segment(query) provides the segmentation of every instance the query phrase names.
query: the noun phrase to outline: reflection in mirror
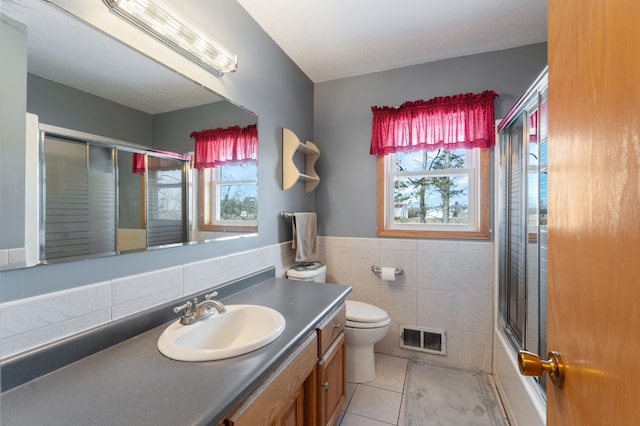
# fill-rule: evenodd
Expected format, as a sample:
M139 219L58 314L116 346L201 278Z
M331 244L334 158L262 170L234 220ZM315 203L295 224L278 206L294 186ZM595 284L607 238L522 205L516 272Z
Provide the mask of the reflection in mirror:
M200 229L215 231L254 231L257 226L257 165L254 161L245 163L224 165L212 168L205 168L200 171L200 192L199 199L203 201L200 205Z
M41 261L69 260L103 255L116 254L116 180L113 165L114 149L108 147L46 135L43 142L42 185L42 226Z
M227 128L210 129L191 133L195 140L195 150L194 167L199 170L199 225L201 231L229 231L233 232L254 231L257 225L257 160L258 148L257 125L250 125L245 127L235 126Z
M40 263L50 263L110 255L124 252L185 243L190 241L188 233L188 213L190 156L164 151L157 151L95 136L43 125L41 155L40 162L41 188L40 257Z
M1 3L3 61L11 62L17 70L24 69L22 75L11 76L10 85L19 89L21 84L27 88L26 108L19 117L29 113L36 115L39 123L125 142L143 148L138 150L116 149L112 156L115 172L111 177L118 182L114 204L117 226L89 225L91 232L101 231L110 235L111 242L96 249L103 255L166 246L169 240L153 239L144 244L157 218L174 217L178 208L185 216L182 243L190 244L211 241L229 236L255 235L257 231L257 163L239 166L251 172L250 176L229 175L221 168L192 170L182 182L188 189L178 204L175 176L164 169L142 174L132 172L133 155L145 150L168 151L184 154L195 150L191 132L238 126L245 127L258 124L256 116L130 48L63 11L51 3L39 0L3 0ZM5 202L5 190L1 195L3 220L0 224L0 251L28 251L34 240L26 235L37 233L37 226L25 225L25 232L12 232L12 217L21 219L31 214L20 201ZM34 161L27 144L26 151L14 150L16 141L25 138L22 133L6 134L7 129L0 129L0 149L4 153L0 165L4 167L11 161L22 164ZM3 188L29 188L34 175L13 173L8 181L3 182ZM24 93L17 89L11 96L3 96L0 103L10 103L12 109L25 103ZM208 199L211 204L202 204L200 187L201 176L210 187L223 192L211 192ZM24 256L14 264L0 264L0 269L25 266ZM7 39L5 28L11 28L20 40ZM41 197L28 189L24 197L37 200ZM74 260L95 255L76 253L68 256ZM26 266L32 265L57 255L49 253ZM15 159L4 156L9 141ZM48 177L42 174L43 190L52 184ZM152 168L156 160L148 154L147 166ZM96 155L106 161L107 152L98 150ZM87 197L94 197L93 187L89 184ZM36 240L36 254L44 252ZM200 221L207 214L215 221ZM34 223L42 223L43 215ZM206 179L206 175L219 177Z
M120 252L146 249L146 216L144 170L145 166L143 154L120 150L117 157L118 163L118 212L117 247Z
M147 207L146 211L147 217L147 246L152 247L187 242L187 218L186 214L187 198L187 177L188 163L178 159L158 157L154 155L147 155L147 167L146 171L147 177Z

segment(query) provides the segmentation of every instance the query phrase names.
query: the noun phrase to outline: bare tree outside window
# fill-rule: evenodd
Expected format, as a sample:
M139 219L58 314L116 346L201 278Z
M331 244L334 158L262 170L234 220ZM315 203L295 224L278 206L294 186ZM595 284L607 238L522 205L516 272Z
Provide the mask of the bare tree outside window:
M257 225L257 163L253 162L226 164L211 168L201 169L200 178L200 229L207 230L252 231Z
M469 216L468 185L468 172L463 171L467 167L466 150L459 150L451 151L441 149L434 151L423 150L405 153L396 153L396 178L394 182L394 223L407 223L430 224L468 223Z
M257 220L257 165L253 163L241 163L232 165L224 165L220 167L219 199L220 205L218 221L253 221Z

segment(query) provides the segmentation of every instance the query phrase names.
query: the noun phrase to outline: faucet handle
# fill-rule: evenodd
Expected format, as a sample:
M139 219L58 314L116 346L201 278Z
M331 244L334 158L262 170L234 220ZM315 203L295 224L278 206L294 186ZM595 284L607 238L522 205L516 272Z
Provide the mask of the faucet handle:
M216 291L213 292L205 295L205 300L209 300L218 295L219 293Z
M193 306L193 304L191 301L187 301L182 305L174 307L173 310L174 313L178 313L185 308L186 312L189 312Z

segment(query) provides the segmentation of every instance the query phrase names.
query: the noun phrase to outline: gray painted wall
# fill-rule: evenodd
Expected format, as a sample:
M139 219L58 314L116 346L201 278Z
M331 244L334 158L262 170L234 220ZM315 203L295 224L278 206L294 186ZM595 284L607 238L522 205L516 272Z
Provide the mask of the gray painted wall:
M254 112L259 116L258 132L259 136L259 237L174 248L18 270L0 272L0 302L21 298L181 264L277 243L291 238L291 225L278 216L280 210L314 210L314 194L304 194L303 185L299 184L287 191L281 190L281 127L289 127L303 137L311 138L313 134L313 84L246 12L235 0L195 0L180 8L185 16L238 54L240 66L237 72L223 76L213 90ZM215 13L203 14L201 5L213 2ZM24 161L24 153L16 156L15 161ZM4 188L1 203L5 205Z
M525 91L546 65L546 43L434 62L316 84L314 91L314 140L321 152L316 168L321 180L315 192L320 235L330 236L371 238L376 236L377 200L377 166L376 157L369 154L372 116L371 106L397 106L407 101L494 89L501 96L495 100L495 118L502 118Z
M25 181L24 176L25 146L24 142L26 135L25 123L26 103L26 88L27 84L26 75L27 64L26 45L26 29L19 24L2 18L0 24L0 183L0 224L6 224L10 226L0 226L0 249L19 248L24 247L24 234L25 218L24 214L25 198ZM14 178L21 175L20 179Z
M27 81L27 111L34 114L38 115L40 123L61 127L137 144L151 146L152 140L152 116L148 114L55 82L29 73Z
M184 153L194 150L194 139L190 137L191 132L236 125L243 127L258 122L258 117L226 101L222 101L206 105L153 115L153 146L161 149Z

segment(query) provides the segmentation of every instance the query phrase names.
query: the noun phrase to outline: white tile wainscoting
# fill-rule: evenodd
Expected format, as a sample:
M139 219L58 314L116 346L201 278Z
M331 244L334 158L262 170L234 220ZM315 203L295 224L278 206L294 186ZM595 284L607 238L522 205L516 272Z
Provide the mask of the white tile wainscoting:
M362 238L320 237L320 259L327 264L327 281L352 286L353 290L348 298L373 304L387 311L392 321L389 333L376 347L376 352L407 358L415 358L454 367L491 373L495 279L493 242ZM399 348L401 323L445 329L447 337L446 355L438 355ZM391 283L381 280L380 275L372 272L370 267L375 264L380 266L399 267L405 271Z
M375 346L378 352L407 358L414 357L450 366L487 372L491 369L493 294L493 242L477 242L362 238L320 237L321 260L328 266L327 282L352 285L353 291L349 298L374 304L386 310L392 318L392 326L386 338ZM278 278L286 275L286 269L295 261L290 241L273 245L179 266L111 280L68 290L0 304L0 359L49 343L181 297L228 281L270 266L275 266ZM447 334L447 354L443 356L408 350L399 348L400 323L445 329ZM374 265L402 267L405 272L393 283L387 283L370 269ZM26 321L20 313L29 308L30 318Z

